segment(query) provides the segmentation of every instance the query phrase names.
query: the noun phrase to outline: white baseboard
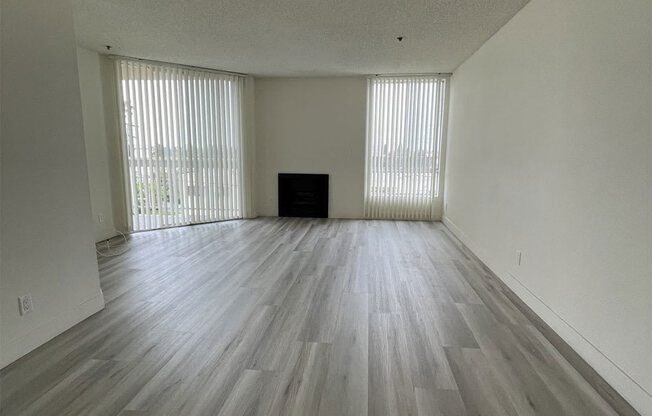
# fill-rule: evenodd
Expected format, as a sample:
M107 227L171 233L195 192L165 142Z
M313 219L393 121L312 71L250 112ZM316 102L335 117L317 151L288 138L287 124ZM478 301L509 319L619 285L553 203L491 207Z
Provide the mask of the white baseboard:
M104 308L104 298L101 290L96 296L64 311L60 315L53 317L46 322L24 335L8 341L2 347L0 358L0 370L58 335Z
M468 237L446 214L441 220L453 234L463 243L536 314L577 353L625 399L642 415L652 415L652 395L620 368L606 355L585 338L571 325L567 322L518 280L508 272L506 268L501 267L488 258L484 250Z

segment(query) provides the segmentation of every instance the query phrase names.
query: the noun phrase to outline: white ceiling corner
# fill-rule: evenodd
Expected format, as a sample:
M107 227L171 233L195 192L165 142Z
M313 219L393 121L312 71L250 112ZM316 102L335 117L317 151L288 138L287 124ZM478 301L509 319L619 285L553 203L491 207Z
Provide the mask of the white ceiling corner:
M528 0L226 0L74 0L74 14L78 40L81 46L107 54L104 45L111 45L114 54L199 66L264 76L334 76L388 73L418 73L451 72L476 50L526 4ZM401 43L396 40L397 35L406 37Z

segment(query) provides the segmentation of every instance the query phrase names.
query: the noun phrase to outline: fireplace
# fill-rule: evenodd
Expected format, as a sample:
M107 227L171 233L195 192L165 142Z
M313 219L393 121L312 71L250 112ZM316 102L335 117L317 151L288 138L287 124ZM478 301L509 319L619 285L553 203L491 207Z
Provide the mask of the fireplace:
M284 217L301 217L328 218L329 174L310 174L278 173L278 215Z

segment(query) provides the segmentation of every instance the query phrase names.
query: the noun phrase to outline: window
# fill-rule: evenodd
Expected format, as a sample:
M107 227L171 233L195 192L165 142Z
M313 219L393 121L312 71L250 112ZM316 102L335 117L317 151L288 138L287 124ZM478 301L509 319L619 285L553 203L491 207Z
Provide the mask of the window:
M117 59L115 64L120 109L125 188L130 230L136 231L243 217L243 156L242 120L243 78L214 72L126 59Z
M366 161L365 196L365 217L370 218L403 219L433 219L434 204L439 195L440 158L442 142L447 79L433 76L408 77L376 77L368 79Z

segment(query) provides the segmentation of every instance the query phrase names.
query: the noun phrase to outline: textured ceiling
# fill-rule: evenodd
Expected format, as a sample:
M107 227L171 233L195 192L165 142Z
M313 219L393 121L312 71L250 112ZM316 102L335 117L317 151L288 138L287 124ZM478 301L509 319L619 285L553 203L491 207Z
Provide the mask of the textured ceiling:
M451 72L469 56L526 4L528 0L211 0L75 0L75 19L78 41L81 46L106 53L104 45L112 45L114 54L200 66L265 76L310 76L390 73L418 73ZM396 39L397 35L406 37L399 43Z

